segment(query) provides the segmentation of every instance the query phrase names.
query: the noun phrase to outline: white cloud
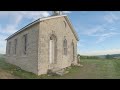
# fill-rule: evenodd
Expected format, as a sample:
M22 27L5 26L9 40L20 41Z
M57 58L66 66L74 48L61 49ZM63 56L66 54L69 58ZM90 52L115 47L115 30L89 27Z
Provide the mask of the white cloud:
M97 26L93 27L95 28L90 28L84 31L83 34L86 35L91 36L97 34L95 33L100 33L105 31L104 26L105 25L101 25Z
M96 27L96 25L92 28L83 28L85 29L82 34L90 36L98 36L95 34L102 34L106 33L107 30L107 32L111 31L115 31L116 29L117 28L113 25L110 25L119 20L120 20L120 13L118 12L112 13L114 12L108 12L107 15L103 16L103 20L107 21L105 22L101 25L97 25Z
M0 23L0 31L2 33L11 33L9 34L16 32L14 31L18 31L17 30L18 25L21 21L22 20L25 18L31 19L34 20L42 17L46 17L50 15L49 14L47 11L33 11L35 12L29 11L10 11L12 12L9 11L7 12L0 12L0 17L7 17L9 14L9 18L11 18L9 22L11 22L11 24L10 24L6 22L6 26L5 27L1 27L2 26Z
M0 48L0 54L5 54L5 48Z
M79 49L77 49L77 54L80 54L81 53Z
M63 13L67 13L65 14L70 13L71 13L71 11L63 11Z
M16 26L12 25L6 25L6 27L1 28L1 25L0 28L0 33L3 34L9 35L12 34L17 31Z
M100 43L106 40L111 37L116 36L114 35L119 35L120 33L116 32L116 30L117 28L113 26L110 26L109 23L104 23L106 24L96 26L92 28L87 29L81 34L89 36L95 36L96 39L97 37L96 43Z
M84 47L84 46L83 42L80 42L80 40L77 44L77 46L78 48L83 47Z
M21 15L22 17L31 18L29 19L34 18L35 20L35 17L41 18L42 17L46 17L50 15L48 11L0 11L0 17L3 16L14 16Z
M31 11L29 11L25 12L27 11L23 11L19 13L25 17L25 18L34 19L34 20L42 17L46 17L50 15L49 12L45 11L33 11L35 12Z
M105 33L100 35L95 35L100 37L98 38L99 39L95 42L98 43L102 42L108 38L113 37L115 35L119 35L120 33L112 32L107 32L109 33Z
M0 34L0 53L3 54L5 53L6 47L6 41L5 40L7 36L3 35Z
M89 36L97 36L97 34L102 34L103 32L103 34L107 31L113 31L117 28L113 27L109 27L109 30L108 27L109 26L108 23L102 23L104 24L96 25L91 28L88 27L88 28L83 27L79 29L85 30L81 32L81 34Z
M22 20L26 18L29 19L34 20L42 17L46 17L50 15L49 12L45 11L0 11L0 19L6 19L6 17L9 17L9 19L10 20L6 21L6 24L3 28L2 22L0 25L0 53L3 53L4 55L6 48L6 43L5 39L10 35L17 31L18 29L18 24L21 23Z
M6 43L5 39L10 35L17 31L18 30L18 26L21 22L22 20L27 19L31 19L33 21L39 18L50 16L50 12L46 11L0 11L0 19L6 19L6 17L9 17L9 19L10 20L6 21L6 24L3 28L2 22L0 25L0 53L5 53L6 44L4 43ZM62 11L65 13L72 13L69 11Z
M113 23L118 20L120 19L120 17L116 15L111 12L110 13L104 16L104 19L109 23Z

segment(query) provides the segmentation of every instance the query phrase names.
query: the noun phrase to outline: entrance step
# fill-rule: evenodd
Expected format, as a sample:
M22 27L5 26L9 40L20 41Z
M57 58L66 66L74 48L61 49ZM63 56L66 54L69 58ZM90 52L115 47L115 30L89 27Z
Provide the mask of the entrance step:
M67 71L64 69L57 71L56 74L62 76L68 73L70 71Z
M61 70L60 68L54 68L53 67L52 72L55 72Z
M63 75L68 73L69 71L64 70L66 69L55 68L51 70L48 70L48 75L56 75L63 76Z

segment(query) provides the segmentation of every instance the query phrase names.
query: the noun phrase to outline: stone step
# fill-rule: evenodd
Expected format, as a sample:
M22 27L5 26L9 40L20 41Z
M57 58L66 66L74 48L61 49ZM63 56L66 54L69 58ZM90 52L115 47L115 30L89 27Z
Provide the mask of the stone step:
M66 69L55 68L51 70L50 71L48 74L55 75L60 75L61 76L68 73L68 71L64 70Z
M56 74L61 76L68 73L69 72L64 69L60 69L58 68L54 70L53 70L55 74L56 72Z
M61 70L59 71L57 71L56 74L62 76L68 73L70 71Z
M51 71L55 72L61 70L60 68L53 68Z

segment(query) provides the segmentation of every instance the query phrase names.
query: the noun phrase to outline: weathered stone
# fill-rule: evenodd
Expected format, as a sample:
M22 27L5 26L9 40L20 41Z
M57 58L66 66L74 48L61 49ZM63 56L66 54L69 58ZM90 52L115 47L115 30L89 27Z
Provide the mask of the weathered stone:
M75 36L75 35L72 30L73 30L70 25L69 19L68 21L64 16L61 16L61 17L49 19L45 20L31 26L20 33L7 40L6 57L6 61L12 64L14 64L27 71L32 72L38 75L45 74L47 73L49 69L57 68L59 70L71 66L71 64L75 65L77 62L77 40ZM55 52L54 56L55 60L54 59L54 64L50 64L50 59L49 59L50 54L49 50L50 42L50 38L53 34L54 35L55 45ZM23 53L23 43L22 39L24 34L28 34L28 40L27 53L25 56ZM63 41L65 37L67 41L67 55L64 55ZM16 55L13 54L14 44L14 40L17 39L18 41L17 47L17 51ZM8 43L11 42L13 48L11 49L11 53L9 56L8 51ZM66 22L66 27L64 26L64 22ZM73 48L73 44L71 43L74 43L74 49ZM74 55L73 56L73 52L74 50ZM59 71L58 73L60 73ZM61 72L62 74L62 71Z

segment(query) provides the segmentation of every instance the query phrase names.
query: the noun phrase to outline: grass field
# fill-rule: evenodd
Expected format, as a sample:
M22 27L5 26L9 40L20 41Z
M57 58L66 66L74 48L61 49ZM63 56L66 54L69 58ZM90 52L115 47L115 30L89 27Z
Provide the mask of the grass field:
M94 60L96 59L85 59L81 60L81 65L82 63L83 67L72 67L69 71L69 73L63 76L48 76L46 75L38 76L32 73L28 72L25 71L20 69L20 68L13 65L9 64L4 61L4 58L0 58L0 79L5 79L3 78L8 79L40 79L38 78L43 79L120 79L120 60L107 60L103 59L105 60L100 59Z

